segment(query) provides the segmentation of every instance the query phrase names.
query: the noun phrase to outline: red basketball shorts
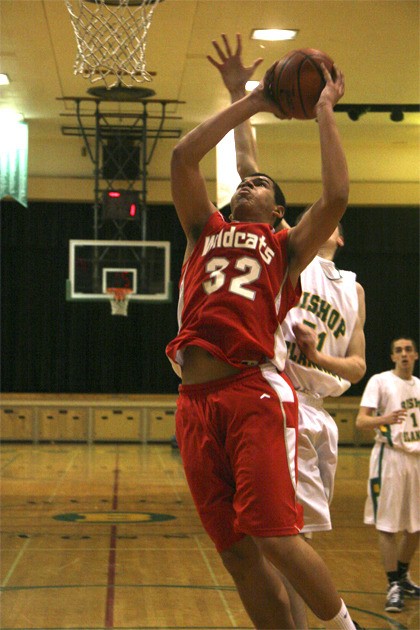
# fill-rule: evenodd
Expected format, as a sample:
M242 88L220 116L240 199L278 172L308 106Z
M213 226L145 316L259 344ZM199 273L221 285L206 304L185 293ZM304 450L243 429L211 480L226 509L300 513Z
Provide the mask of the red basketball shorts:
M286 376L278 373L271 363L257 368L248 369L235 376L197 385L181 385L176 416L176 435L189 487L203 525L219 552L227 549L246 535L261 537L297 535L303 524L301 507L296 500L297 460L297 435L298 419L296 394Z

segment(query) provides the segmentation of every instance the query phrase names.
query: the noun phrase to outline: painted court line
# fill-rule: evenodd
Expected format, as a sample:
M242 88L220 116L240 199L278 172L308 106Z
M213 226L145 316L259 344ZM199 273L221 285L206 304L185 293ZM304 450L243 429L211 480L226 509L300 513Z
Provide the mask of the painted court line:
M74 460L78 457L79 453L78 449L72 456L68 465L64 471L59 478L54 490L48 499L48 502L52 503L57 493L60 486L61 485L68 474L73 464Z
M178 490L177 486L175 484L174 480L170 475L166 473L166 481L169 481L169 483L178 501L182 501L182 497ZM161 453L158 453L158 458L163 470L165 471L165 464L162 456Z
M6 586L8 583L25 552L27 547L31 541L30 539L27 539L24 543L16 557L5 577L2 583L2 588Z
M112 524L111 529L109 550L107 588L105 614L105 628L114 628L114 618L115 584L116 560L117 534L117 526ZM114 482L113 491L112 508L114 511L118 509L119 474L119 454L117 449L114 473Z
M216 587L216 589L221 600L224 608L232 624L232 627L237 628L238 626L234 616L223 592L221 589L215 574L212 568L205 552L197 536L194 536L197 546L200 552L204 562L210 574L212 580Z
M1 465L0 470L2 471L6 469L9 465L16 461L20 456L20 454L16 454L15 456L9 459L3 464ZM1 454L1 458L4 459L3 454L2 452Z

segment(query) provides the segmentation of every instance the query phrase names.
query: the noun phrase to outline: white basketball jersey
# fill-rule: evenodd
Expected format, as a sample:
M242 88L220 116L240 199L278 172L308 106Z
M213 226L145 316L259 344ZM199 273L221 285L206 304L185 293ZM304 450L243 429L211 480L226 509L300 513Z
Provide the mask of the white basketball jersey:
M288 355L285 370L297 391L304 391L316 397L339 396L350 387L350 382L309 361L298 347L293 331L293 326L297 323L307 324L315 330L318 336L318 350L335 357L345 357L358 315L358 299L356 285L356 277L353 272L338 270L332 261L316 256L301 274L302 296L298 304L289 311L282 325L283 332L288 349Z
M391 371L387 371L372 376L368 382L361 399L360 406L373 408L377 410L377 415L383 416L400 409L406 409L405 419L401 424L385 425L375 430L377 442L385 443L389 446L412 453L420 453L420 379L414 376L408 380L400 378Z

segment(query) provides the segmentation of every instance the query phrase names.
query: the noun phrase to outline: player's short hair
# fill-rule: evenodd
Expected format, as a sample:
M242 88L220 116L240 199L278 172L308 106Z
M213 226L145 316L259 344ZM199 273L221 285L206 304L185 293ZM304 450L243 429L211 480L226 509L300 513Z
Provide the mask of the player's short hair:
M392 340L390 345L391 353L392 355L394 351L394 345L397 341L401 339L405 339L411 342L416 353L418 350L416 341L412 338L408 336L403 335L399 335L401 336L396 337Z
M294 225L297 225L300 221L304 215L309 210L312 205L313 204L309 204L303 211L298 214L295 220ZM339 233L339 234L343 239L344 237L344 231L343 226L341 222L338 222L337 226Z

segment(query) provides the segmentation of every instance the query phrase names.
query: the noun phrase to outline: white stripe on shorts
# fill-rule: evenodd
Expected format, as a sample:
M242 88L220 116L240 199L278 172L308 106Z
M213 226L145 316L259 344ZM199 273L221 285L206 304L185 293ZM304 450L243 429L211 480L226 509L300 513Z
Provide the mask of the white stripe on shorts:
M297 434L294 428L286 426L286 415L283 408L283 402L294 402L294 397L292 388L278 372L276 368L270 363L260 365L261 372L263 377L275 391L278 396L283 418L285 443L288 462L289 473L295 492L297 488L297 479L295 462L297 445Z

